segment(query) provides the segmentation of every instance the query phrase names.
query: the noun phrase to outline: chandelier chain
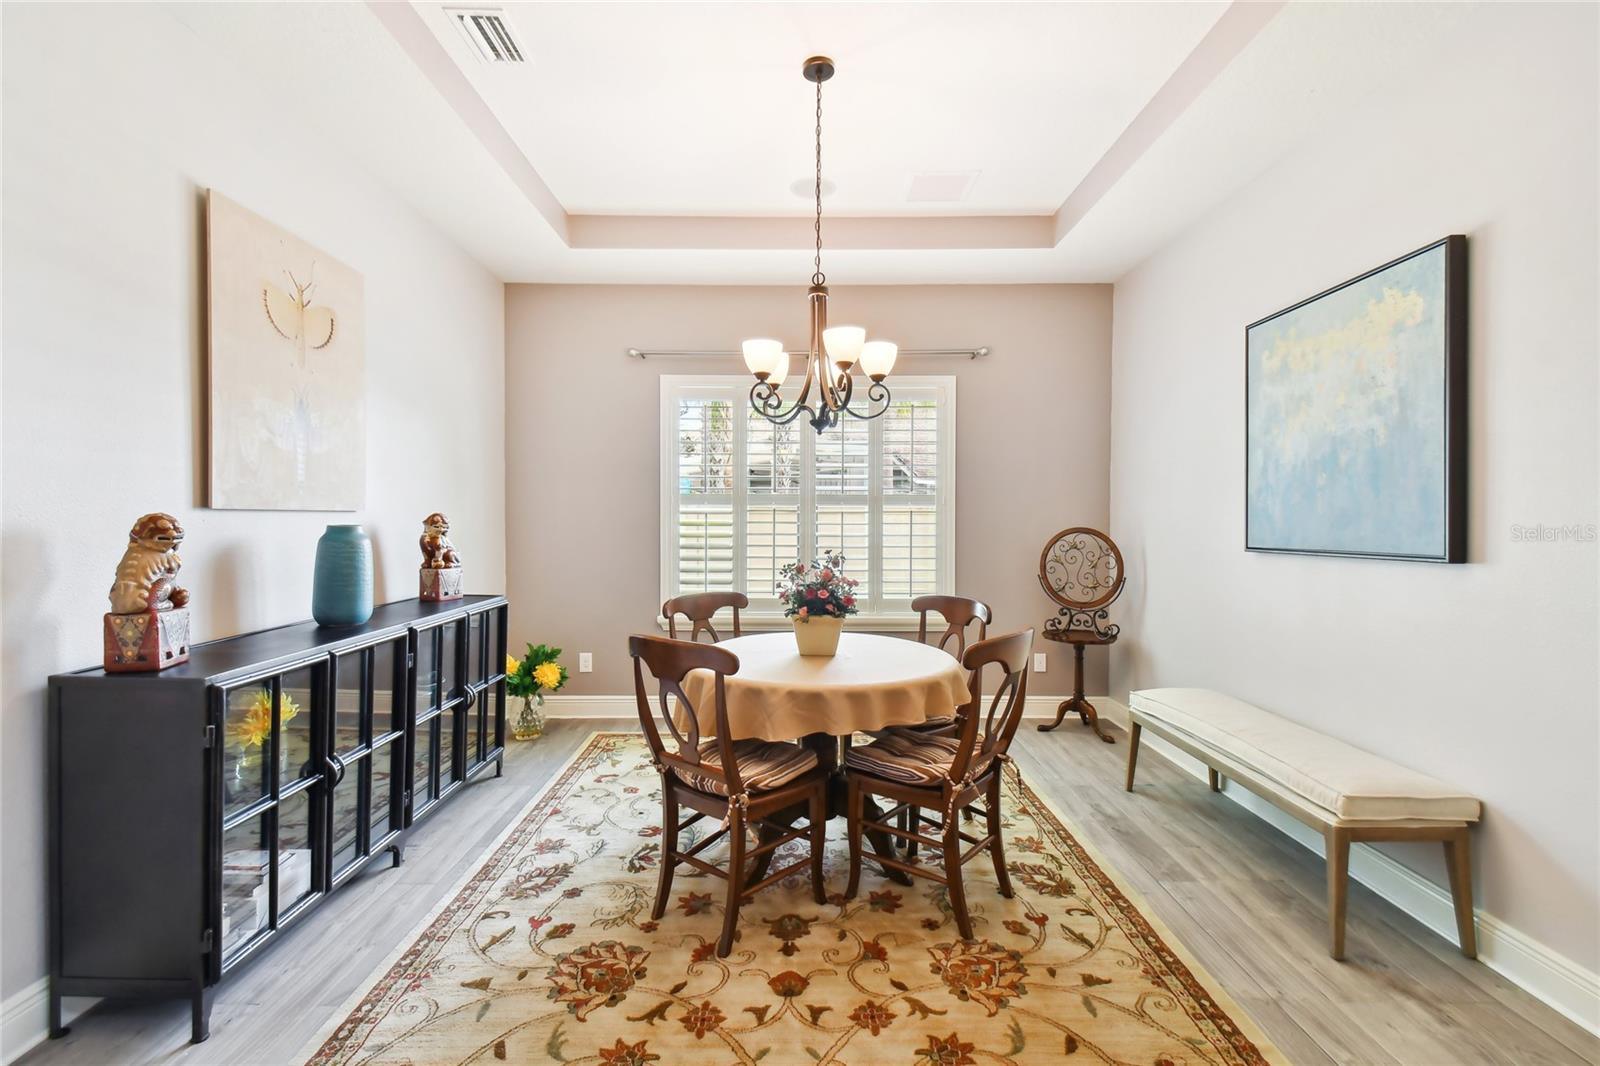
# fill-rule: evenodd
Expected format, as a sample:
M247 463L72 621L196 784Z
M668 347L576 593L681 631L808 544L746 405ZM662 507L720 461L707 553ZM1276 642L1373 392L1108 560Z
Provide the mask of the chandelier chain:
M815 129L815 219L814 223L815 239L814 273L812 279L813 286L825 284L826 279L821 269L822 229L822 82L820 77L816 82Z

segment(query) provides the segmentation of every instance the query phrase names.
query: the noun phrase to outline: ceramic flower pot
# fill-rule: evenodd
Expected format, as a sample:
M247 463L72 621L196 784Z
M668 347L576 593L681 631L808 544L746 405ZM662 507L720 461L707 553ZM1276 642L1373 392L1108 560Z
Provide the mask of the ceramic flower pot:
M818 616L805 618L792 618L799 653L803 656L835 656L844 622L844 618Z
M330 525L318 542L315 561L312 614L318 624L326 626L351 626L365 623L373 613L373 561L371 541L360 525Z

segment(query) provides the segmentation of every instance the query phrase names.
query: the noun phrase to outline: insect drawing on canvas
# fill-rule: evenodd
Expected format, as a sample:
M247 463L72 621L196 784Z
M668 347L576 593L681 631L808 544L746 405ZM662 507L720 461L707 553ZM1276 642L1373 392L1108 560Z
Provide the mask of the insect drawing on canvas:
M209 419L209 503L214 507L234 509L351 510L361 508L365 482L366 431L365 314L363 281L358 271L212 189L207 192L207 291Z
M325 348L332 342L335 331L335 315L330 307L312 304L312 295L315 288L315 266L313 262L307 281L302 285L289 270L283 271L292 292L287 292L270 282L262 283L262 305L269 322L281 336L297 345L300 369L307 369L307 349L318 350Z

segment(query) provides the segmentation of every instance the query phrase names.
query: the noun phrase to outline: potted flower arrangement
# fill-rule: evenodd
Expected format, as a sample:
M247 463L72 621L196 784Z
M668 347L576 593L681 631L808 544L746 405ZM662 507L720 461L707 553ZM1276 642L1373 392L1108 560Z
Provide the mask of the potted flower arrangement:
M857 612L854 590L859 582L846 576L843 571L845 561L843 553L826 553L809 564L798 562L786 565L781 570L777 592L785 607L784 614L792 619L800 655L831 656L836 653L844 618Z
M508 695L523 699L523 706L513 726L513 739L530 740L542 735L545 723L543 711L544 693L559 690L568 680L568 670L557 662L563 650L542 644L535 646L529 643L525 656L521 659L508 655L506 665L506 683Z

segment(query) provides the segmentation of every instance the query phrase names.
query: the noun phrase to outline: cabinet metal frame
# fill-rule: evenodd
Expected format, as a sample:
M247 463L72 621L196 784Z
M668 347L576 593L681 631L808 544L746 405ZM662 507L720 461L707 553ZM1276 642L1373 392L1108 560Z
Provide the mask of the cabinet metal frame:
M504 596L475 596L441 605L404 601L380 606L371 623L347 633L302 623L194 645L190 662L159 673L111 675L97 669L49 678L49 1035L60 1037L62 996L190 997L193 1042L207 1038L213 989L379 858L391 853L399 866L411 824L493 765L503 773L505 724L503 664L508 607ZM223 778L228 693L265 682L272 693L274 724L263 755L264 794L228 812ZM253 823L267 854L267 922L225 958L222 940L224 833ZM96 894L129 892L166 906L160 926L98 940L90 934L98 919L75 905L91 895L81 856L104 853L96 847L131 854L134 847L172 853L171 863L112 862L91 887ZM420 724L415 717L417 642L422 635L437 642L444 625L458 626L454 685ZM283 803L306 796L310 889L286 906L278 897ZM283 678L310 669L309 758L292 781L283 780ZM414 812L408 799L417 737L430 745L430 774L439 779L433 720L452 729L452 771L448 785L422 810ZM360 742L342 754L338 749L339 670L360 662ZM346 774L356 770L356 858L335 870L335 809ZM111 801L140 818L139 841L108 841L101 813ZM371 818L376 769L389 758L389 818L385 833L374 835ZM393 646L393 675L383 683L375 676L380 647ZM96 728L146 750L138 759L117 750ZM385 726L375 704L384 684L394 689ZM474 616L483 629L476 660L469 663ZM138 807L142 790L163 795L161 807ZM468 751L468 714L476 716L476 744ZM93 770L68 768L91 752ZM75 973L64 972L70 955Z

